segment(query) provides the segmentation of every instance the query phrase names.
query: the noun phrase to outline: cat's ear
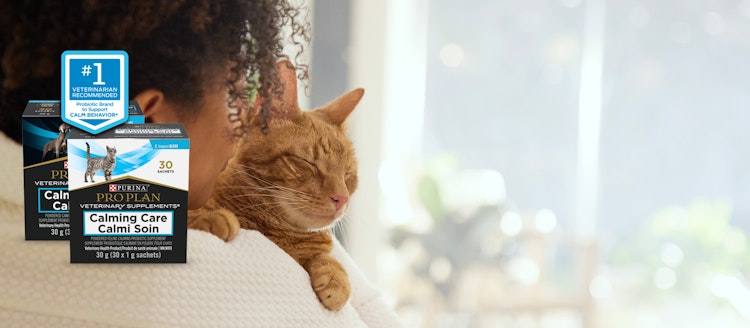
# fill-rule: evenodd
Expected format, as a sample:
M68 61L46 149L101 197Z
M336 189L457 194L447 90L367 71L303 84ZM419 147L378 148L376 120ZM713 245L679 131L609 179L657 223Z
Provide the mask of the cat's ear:
M276 65L276 70L280 81L283 85L283 94L274 96L271 102L271 107L268 113L268 119L284 118L288 119L292 118L301 112L298 102L297 92L297 80L296 71L292 63L287 60L281 60ZM262 105L268 100L258 95L251 107L253 115L253 122L259 122L258 117Z
M318 110L321 113L332 123L336 125L341 126L360 101L364 93L364 89L360 88L357 88L341 96Z
M300 112L301 110L299 106L298 100L297 77L295 68L291 62L287 60L283 60L276 64L278 75L280 80L284 86L284 91L282 96L281 94L281 103L278 105L288 113L286 114L292 114Z

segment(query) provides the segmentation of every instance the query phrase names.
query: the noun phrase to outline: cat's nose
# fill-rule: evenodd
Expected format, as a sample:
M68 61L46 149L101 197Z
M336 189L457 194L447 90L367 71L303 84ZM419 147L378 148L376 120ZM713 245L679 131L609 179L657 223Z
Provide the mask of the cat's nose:
M348 201L348 197L346 196L335 194L333 194L329 196L332 201L334 204L336 211L339 211Z

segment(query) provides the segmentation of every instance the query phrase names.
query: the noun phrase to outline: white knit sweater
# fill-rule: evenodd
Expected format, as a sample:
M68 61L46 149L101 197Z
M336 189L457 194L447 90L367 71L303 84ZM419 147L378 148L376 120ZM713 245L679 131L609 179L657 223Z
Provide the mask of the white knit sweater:
M402 327L396 314L385 304L380 294L364 276L338 242L332 254L346 267L352 286L352 294L347 305L337 312L328 311L321 305L311 287L308 274L292 258L257 231L242 230L232 242L226 243L205 232L193 230L188 231L187 264L70 264L68 243L63 241L24 241L21 148L0 133L0 175L3 181L0 185L0 327L292 327Z

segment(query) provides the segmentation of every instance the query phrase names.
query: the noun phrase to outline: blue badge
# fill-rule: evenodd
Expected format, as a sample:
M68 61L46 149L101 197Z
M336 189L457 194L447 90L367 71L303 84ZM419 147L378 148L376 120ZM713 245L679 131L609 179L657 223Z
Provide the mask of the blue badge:
M128 54L124 51L100 51L64 51L61 57L61 69L62 73L61 88L61 98L62 120L78 128L93 134L97 134L127 121L128 117Z

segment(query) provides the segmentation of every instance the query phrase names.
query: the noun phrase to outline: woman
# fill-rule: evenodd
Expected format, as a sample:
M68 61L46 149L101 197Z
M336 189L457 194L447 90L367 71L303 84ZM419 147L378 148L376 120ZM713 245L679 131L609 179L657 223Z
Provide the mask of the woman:
M23 242L23 228L20 135L21 112L29 99L60 99L60 54L65 50L126 50L129 55L130 96L139 102L149 123L183 122L191 139L189 194L189 208L197 209L207 201L215 181L233 153L236 141L246 128L240 119L247 107L246 88L254 89L264 98L284 91L274 67L287 40L300 46L310 38L297 8L282 0L222 1L46 1L3 2L0 6L0 53L1 59L0 128L8 138L0 136L0 173L5 183L0 185L0 291L0 325L49 326L375 326L391 327L400 323L338 244L333 254L347 267L354 287L350 305L335 313L323 309L309 287L309 279L303 269L267 239L252 231L242 231L232 243L224 243L206 232L189 231L187 265L69 265L68 246L65 242ZM292 35L285 40L281 34L282 25L291 26ZM306 76L305 66L300 66L299 75ZM262 107L259 114L265 117L268 109Z
M0 127L14 140L20 141L20 113L29 99L58 99L60 95L60 54L66 50L98 50L115 49L128 51L130 59L130 95L140 103L148 122L183 122L191 138L190 208L199 208L208 198L214 181L232 152L236 134L241 131L239 118L246 100L245 85L258 86L248 77L258 74L260 84L268 87L259 90L261 95L281 91L274 64L280 56L283 41L278 30L287 19L292 24L295 39L307 40L306 29L297 16L299 11L284 1L219 1L83 1L77 2L39 1L10 2L0 5L2 40L2 87Z

